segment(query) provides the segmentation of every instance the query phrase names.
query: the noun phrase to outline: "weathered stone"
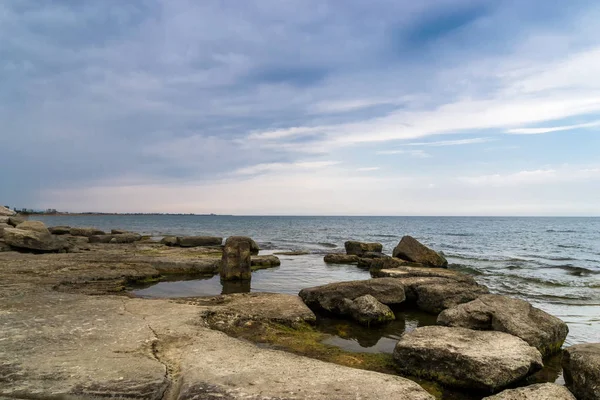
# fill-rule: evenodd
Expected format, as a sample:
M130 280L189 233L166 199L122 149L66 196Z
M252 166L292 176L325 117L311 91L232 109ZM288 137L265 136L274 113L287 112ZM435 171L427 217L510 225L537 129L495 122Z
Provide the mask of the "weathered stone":
M456 281L448 280L444 282L416 285L414 289L417 295L417 306L422 310L430 313L437 314L448 308L453 307L459 304L466 303L476 299L482 295L490 293L488 288L482 285L469 285Z
M132 232L127 230L121 229L111 229L111 233L112 235L125 234L134 233Z
M351 301L357 298L368 294L371 295L380 302L386 305L397 305L405 301L405 296L404 287L399 280L391 278L378 278L368 280L341 282L329 284L311 288L302 289L299 294L302 299L311 309L324 310L335 314L348 315L350 303L346 299Z
M348 241L344 244L347 255L354 255L361 256L365 253L370 252L376 252L381 253L383 249L382 243L369 243L354 241Z
M288 251L276 252L272 253L275 255L292 256L297 256L306 255L310 254L310 252L302 250L298 250L296 251Z
M600 400L600 343L587 343L575 345L567 348L563 351L563 356L562 363L565 381L567 386L579 400Z
M447 267L448 263L444 257L438 253L422 244L412 237L410 236L404 236L399 243L393 250L393 256L404 260L422 264L427 266L436 267Z
M168 275L173 274L200 275L213 275L219 273L220 259L207 258L189 259L154 258L150 259L145 259L143 260L162 274Z
M125 243L133 243L137 241L141 240L142 236L140 234L136 233L123 233L121 234L115 234L111 235L112 237L110 241L110 243L116 243L120 244Z
M103 243L105 244L110 243L110 242L113 237L113 235L110 235L106 234L104 235L93 235L89 237L89 243Z
M4 229L9 228L13 228L11 225L3 223L0 223L0 237L1 239L4 235Z
M21 214L16 214L18 215L11 216L9 217L9 221L8 223L14 227L16 227L20 224L28 220L28 216Z
M567 337L568 327L563 321L533 306L526 301L499 295L483 295L472 301L444 310L438 317L437 323L445 326L460 327L479 330L493 330L508 333L523 339L532 346L537 348L544 356L558 352Z
M220 275L222 280L247 280L251 279L251 257L252 239L240 236L231 236L226 240L223 252L220 268Z
M166 236L161 239L160 243L165 245L173 247L178 245L178 241L176 236Z
M391 258L391 257L387 255L380 252L365 252L359 257L363 258L374 259Z
M394 358L402 372L415 376L434 380L448 386L489 391L496 391L524 378L542 367L542 357L538 350L516 337L502 332L486 331L478 331L462 328L453 328L437 326L427 326L418 328L402 336L394 351Z
M81 236L88 237L98 235L103 235L107 234L103 231L92 227L72 227L70 230L70 234L73 236Z
M4 239L7 244L14 248L34 250L44 252L53 252L63 250L67 250L68 246L65 241L61 241L54 237L48 232L42 232L31 230L26 230L15 228L4 228Z
M49 227L48 230L49 230L51 234L58 235L69 235L70 233L71 227L67 226L56 226L52 227Z
M353 319L364 325L372 325L385 323L394 320L395 316L392 310L387 306L378 301L376 298L368 294L367 295L361 296L355 299L350 307L350 312Z
M444 278L455 281L462 282L473 285L477 283L472 276L457 271L444 268L440 268L424 267L395 258L383 258L381 259L376 259L371 262L371 267L370 272L373 277L393 277L397 278L420 277L435 277Z
M0 216L12 216L16 214L16 212L7 208L3 206L0 206Z
M0 216L0 224L9 224L9 219L11 218L8 216Z
M486 397L482 400L577 400L569 390L563 386L552 383L545 383L541 384L537 384L515 389L508 389L503 391L496 395Z
M37 221L25 221L16 226L17 229L32 231L41 233L46 234L50 234L49 230L48 230L43 222Z
M331 264L354 264L358 263L359 259L360 258L356 255L339 254L335 253L337 254L328 254L324 256L324 262Z
M281 262L279 258L273 255L265 255L261 256L251 256L251 267L252 271L263 269L271 268L280 266Z
M11 251L12 249L4 240L0 239L0 252L2 252ZM2 231L0 228L0 238L2 234Z
M182 236L177 238L177 244L182 247L193 247L214 246L220 246L223 240L221 237L199 236Z

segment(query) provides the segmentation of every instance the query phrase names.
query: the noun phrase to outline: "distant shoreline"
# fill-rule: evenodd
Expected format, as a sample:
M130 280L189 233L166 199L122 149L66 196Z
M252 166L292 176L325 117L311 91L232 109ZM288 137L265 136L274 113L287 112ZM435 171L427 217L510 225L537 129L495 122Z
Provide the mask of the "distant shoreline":
M182 213L105 213L95 212L73 213L66 212L48 213L40 212L42 213L24 213L22 214L33 216L61 216L59 217L68 216L232 216L230 215L204 214Z

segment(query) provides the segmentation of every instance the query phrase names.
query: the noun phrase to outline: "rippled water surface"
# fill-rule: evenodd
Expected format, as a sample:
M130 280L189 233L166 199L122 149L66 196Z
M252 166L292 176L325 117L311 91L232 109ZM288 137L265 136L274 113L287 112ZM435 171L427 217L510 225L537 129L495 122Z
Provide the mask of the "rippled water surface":
M251 284L251 291L269 291L295 294L302 288L338 281L370 278L368 273L353 266L327 266L322 259L323 253L343 251L343 243L347 240L376 241L384 244L384 251L389 254L402 236L409 234L437 250L443 251L453 268L474 274L478 281L488 286L492 292L520 297L566 321L571 329L566 344L600 341L600 218L536 218L468 217L251 217L217 216L58 216L38 218L50 225L92 226L103 229L124 228L155 236L170 234L183 235L245 235L253 237L267 253L286 250L306 250L312 254L301 256L280 256L282 264L279 268L254 272ZM164 282L137 293L146 297L212 295L224 292L247 291L248 287L221 287L218 278L178 282Z

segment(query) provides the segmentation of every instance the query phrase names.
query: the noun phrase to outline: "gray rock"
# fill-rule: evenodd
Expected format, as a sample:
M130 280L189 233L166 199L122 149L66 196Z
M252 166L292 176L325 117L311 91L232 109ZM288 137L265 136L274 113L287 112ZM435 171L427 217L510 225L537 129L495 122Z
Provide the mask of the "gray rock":
M166 236L161 239L160 243L170 247L177 246L178 244L178 242L177 237L173 236Z
M123 233L121 234L115 234L111 235L112 237L110 241L110 243L116 243L120 244L125 243L133 243L137 241L141 240L142 236L140 234L136 233Z
M403 285L399 280L391 278L379 278L375 279L334 283L311 288L302 289L298 294L302 299L311 309L324 310L335 314L344 315L348 315L352 300L365 295L371 295L380 302L386 305L397 305L405 301L405 294Z
M220 275L222 280L251 280L251 252L253 240L247 237L237 236L232 236L227 239L224 246L220 269Z
M17 214L17 215L9 217L9 221L8 223L14 227L16 227L20 224L28 220L28 216L21 214Z
M473 285L477 284L476 280L470 275L445 268L440 268L424 267L417 264L411 263L395 258L384 258L380 259L374 259L371 263L371 267L370 272L373 277L393 277L398 278L421 277L438 277Z
M404 236L399 243L393 250L393 256L408 261L418 263L428 266L435 267L447 267L448 263L444 257L438 253L422 244L412 237L410 236Z
M565 381L567 386L579 400L600 400L600 343L587 343L572 346L567 348L563 351L563 356L562 363Z
M127 230L121 229L111 229L111 233L112 235L125 234L132 233L132 232Z
M48 228L51 234L56 235L69 235L70 233L71 227L67 226L53 226L55 227L50 227Z
M25 221L16 226L17 229L32 231L41 233L46 234L50 234L50 233L45 224L39 221Z
M387 255L380 252L366 252L361 255L361 258L375 259L390 258L392 258L391 257Z
M109 244L113 237L113 235L110 235L107 234L103 235L93 235L89 237L89 243L98 243Z
M4 239L7 244L15 248L33 250L43 252L54 252L68 249L68 244L64 241L52 236L49 232L42 232L31 230L26 230L15 228L6 228L4 231Z
M72 227L70 230L70 234L73 236L79 236L88 237L98 235L103 235L107 234L103 231L92 227Z
M271 268L280 266L281 262L279 258L273 255L265 255L261 256L251 256L251 267L252 271L263 269Z
M0 206L0 216L12 216L16 214L17 213L3 206Z
M359 262L359 258L357 255L337 254L326 254L323 261L329 264L355 264Z
M508 389L503 391L496 395L486 397L482 400L576 400L569 390L563 386L552 383L545 383L541 384L537 384L515 389Z
M524 378L542 367L542 357L538 350L516 337L502 332L486 331L478 331L462 328L453 328L437 326L427 326L418 328L402 336L394 351L394 358L401 371L408 374L437 381L445 385L462 388L489 391L496 391Z
M378 301L376 298L368 294L367 295L361 296L355 299L350 307L350 312L353 319L364 325L373 325L385 323L394 320L395 316L392 310L387 306Z
M382 243L369 243L354 241L348 241L344 244L347 255L354 255L361 256L365 253L370 252L374 252L381 253L383 249Z
M466 303L476 299L481 296L489 293L488 288L482 285L468 285L462 282L447 280L444 282L432 283L415 285L413 290L416 292L417 300L416 302L419 309L430 313L437 314L448 308L453 307L459 304Z
M444 310L438 317L438 324L446 326L461 327L479 330L491 330L509 333L522 339L540 351L545 356L558 352L567 337L568 327L563 321L533 306L526 301L499 295L483 295L475 300Z
M215 246L219 246L222 244L223 238L219 237L201 236L183 236L181 237L177 237L177 244L182 247L194 247Z

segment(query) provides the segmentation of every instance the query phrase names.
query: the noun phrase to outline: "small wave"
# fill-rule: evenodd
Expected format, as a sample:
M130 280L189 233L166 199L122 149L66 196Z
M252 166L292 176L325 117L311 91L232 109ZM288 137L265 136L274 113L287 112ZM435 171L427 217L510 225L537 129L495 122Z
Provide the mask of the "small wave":
M444 235L448 236L465 237L472 237L476 235L472 233L444 233Z
M577 233L577 231L575 230L559 230L549 229L545 231L548 233Z
M560 244L556 246L562 248L567 248L580 249L584 247L580 245L566 245Z
M318 242L320 243L316 243L320 246L328 248L337 248L338 246L336 244L324 242Z
M523 269L523 267L518 265L509 265L506 267L508 270L512 270Z
M449 264L449 269L457 270L461 272L467 273L473 275L484 275L484 273L478 269L473 267L462 264Z
M377 235L373 235L374 237L391 238L396 238L399 236L397 235L380 234L375 234Z
M593 274L597 274L598 272L583 267L579 267L569 264L564 265L554 266L553 266L549 268L557 269L561 269L567 271L570 275L577 276L588 276Z

